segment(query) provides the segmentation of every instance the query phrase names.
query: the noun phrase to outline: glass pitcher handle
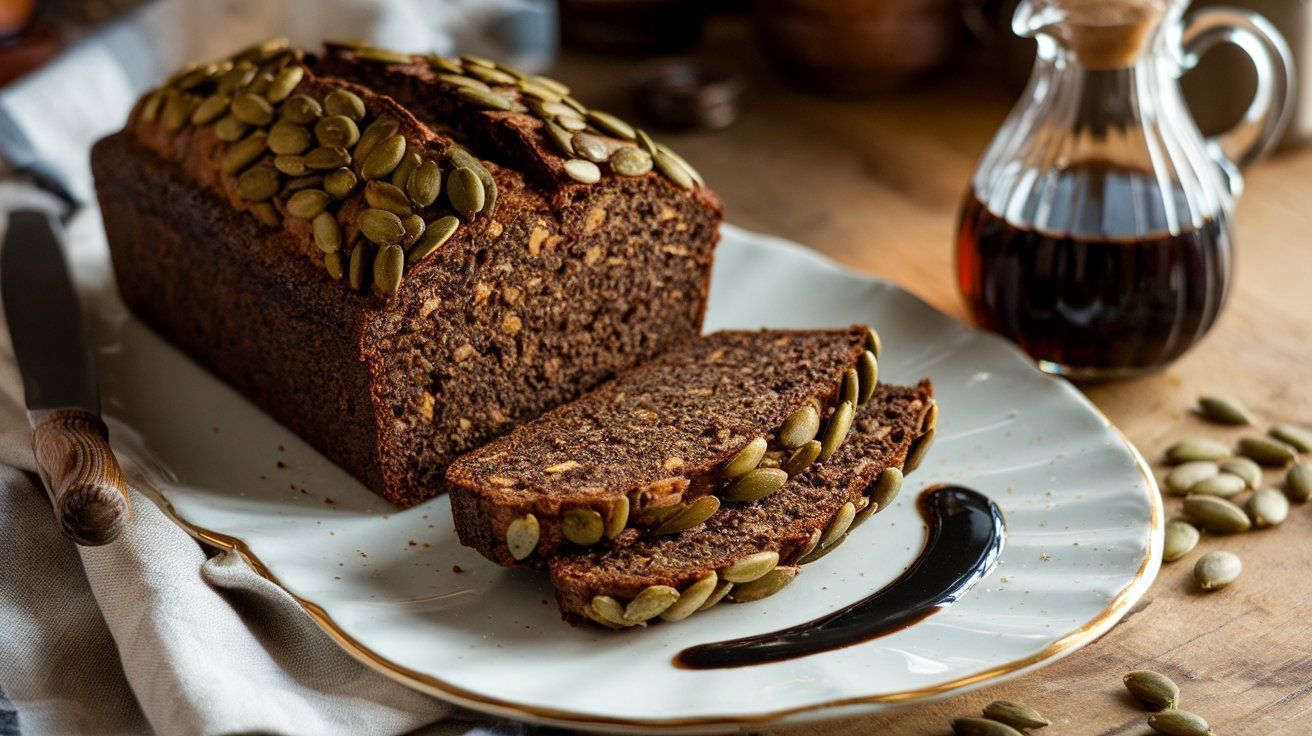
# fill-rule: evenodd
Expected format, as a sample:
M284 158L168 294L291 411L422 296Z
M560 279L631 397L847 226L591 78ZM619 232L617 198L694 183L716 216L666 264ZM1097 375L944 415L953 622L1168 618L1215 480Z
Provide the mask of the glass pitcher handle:
M1199 10L1187 18L1183 29L1184 69L1192 68L1207 51L1222 42L1233 43L1250 56L1256 70L1257 86L1253 99L1239 122L1229 130L1207 140L1214 156L1221 156L1223 166L1234 166L1241 170L1260 158L1272 148L1287 124L1294 94L1295 63L1288 45L1277 29L1263 17L1255 13L1234 8L1217 7Z

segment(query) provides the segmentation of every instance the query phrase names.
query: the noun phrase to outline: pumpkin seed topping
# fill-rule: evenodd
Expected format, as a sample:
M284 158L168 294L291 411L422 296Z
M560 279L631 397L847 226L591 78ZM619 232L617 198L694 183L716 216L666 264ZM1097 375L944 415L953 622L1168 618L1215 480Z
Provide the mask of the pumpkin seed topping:
M410 64L414 62L414 58L411 55L370 46L359 48L355 51L357 58L367 61L383 64Z
M763 599L775 594L791 583L800 572L800 567L794 566L778 566L754 580L736 585L731 594L732 599L737 602L751 602Z
M401 161L393 171L390 177L390 182L399 188L404 188L411 174L417 169L421 162L421 158L418 153L413 150L408 150Z
M600 169L592 162L581 159L572 159L564 163L564 169L567 175L574 180L586 184L593 184L600 180L601 174Z
M365 241L357 241L351 251L348 268L348 282L351 288L358 291L368 284L372 262L372 254L370 246Z
M689 190L693 188L694 181L690 173L671 156L665 152L659 151L653 155L654 166L658 170L682 189Z
M510 111L513 107L512 102L506 97L494 92L474 87L462 86L457 88L456 92L459 97L478 106L501 111Z
M365 180L381 179L391 174L404 157L407 147L407 142L403 135L394 133L380 140L372 149L362 165L361 174Z
M216 92L203 100L194 110L190 119L192 125L208 125L227 113L231 100L229 96Z
M321 212L312 219L312 232L316 246L325 253L335 253L341 249L341 231L335 216L329 212Z
M358 128L352 119L344 115L336 114L323 117L316 124L314 130L316 139L321 146L344 148L350 148L358 142L360 135Z
M775 568L779 561L779 553L772 551L765 551L749 555L739 560L724 570L720 575L723 580L737 584L750 582L759 578Z
M806 470L818 457L822 449L821 443L817 440L811 440L798 447L781 467L787 473L790 478L795 476Z
M659 615L661 619L670 622L675 622L685 619L707 602L715 591L719 582L717 575L713 572L686 587L676 602Z
M404 263L404 252L398 245L387 245L380 249L374 258L373 269L374 285L383 296L389 300L395 298L399 288L403 273Z
M442 246L455 233L459 226L459 221L456 217L448 215L440 218L428 225L424 233L417 243L411 248L406 257L407 264L418 263Z
M851 403L855 406L858 402L859 392L859 388L858 384L859 380L857 372L854 367L844 372L840 386L840 395L843 402Z
M612 170L623 176L633 177L642 176L653 170L653 163L651 155L639 148L630 146L621 148L611 155L610 162Z
M229 148L222 161L221 166L223 173L230 175L235 175L245 169L261 157L265 149L268 135L262 130L257 130L249 136L233 144Z
M278 172L270 166L260 165L249 169L240 175L236 182L235 190L242 199L253 202L263 201L271 198L278 192L280 181Z
M661 523L652 533L658 536L679 533L700 525L712 516L720 507L720 499L713 495L705 495L688 504L681 510Z
M333 251L335 252L325 254L323 260L324 265L331 278L335 280L340 280L344 278L346 270L342 255L340 251Z
M357 223L362 234L371 241L379 245L399 245L405 236L405 229L399 217L394 213L379 209L373 208L363 210L359 215Z
M449 175L446 188L448 199L455 210L467 221L472 219L478 212L482 211L485 205L485 191L482 182L475 171L468 167L461 167L456 169Z
M351 163L351 154L343 148L331 147L319 147L309 151L305 156L305 163L307 167L314 170L325 171L343 168Z
M290 65L279 71L264 94L266 101L275 104L280 103L287 99L304 78L304 68L299 65Z
M614 597L603 595L596 595L591 602L591 609L602 619L618 627L625 627L629 625L624 618L624 607Z
M304 126L312 124L322 116L323 109L320 103L314 98L304 94L294 94L285 101L280 107L280 112L282 119L290 123Z
M536 517L530 513L511 522L507 527L506 536L507 545L512 556L515 560L522 560L528 557L535 550L540 538L540 530L539 523Z
M871 501L881 510L891 505L899 493L902 486L904 476L902 470L896 467L890 467L881 472L870 493Z
M441 171L437 163L431 160L425 160L409 175L405 187L407 194L417 207L427 207L433 204L440 194L442 180Z
M636 133L632 126L612 114L597 110L590 110L585 113L585 119L597 129L620 138L631 140L636 139Z
M324 176L324 190L338 200L345 199L353 193L358 183L358 178L352 170L343 167L330 172Z
M359 96L349 90L341 89L333 89L324 97L323 110L329 115L346 117L351 120L357 122L363 120L366 115L366 109L365 104Z
M818 432L820 425L820 416L815 406L808 402L789 416L784 422L779 431L779 441L786 448L797 448L813 440Z
M661 614L677 603L680 596L679 591L671 586L661 585L653 585L645 589L632 599L624 610L623 619L626 624L633 625L643 623Z
M828 421L821 436L822 449L817 461L822 462L827 461L834 453L846 437L850 429L854 418L855 408L851 402L842 402Z
M294 155L304 153L314 142L314 138L307 128L281 119L269 129L267 142L270 150L277 154Z
M366 184L364 194L367 204L371 207L388 211L400 216L410 215L413 211L408 197L401 189L389 183L378 181L371 181Z
M615 539L624 529L627 525L630 513L630 502L627 496L619 496L613 504L606 522L604 533L605 539Z
M723 492L723 496L727 501L742 503L759 500L768 496L779 490L788 479L788 473L781 469L759 467L740 477Z
M873 352L866 350L858 359L856 368L858 376L859 393L858 398L858 404L863 405L869 402L877 389L878 379L878 361Z
M575 544L582 546L590 546L600 541L603 535L605 526L601 514L592 509L584 508L575 508L565 512L562 519L561 530L564 537Z
M274 114L272 105L261 95L246 91L238 94L234 97L230 105L230 111L240 122L259 127L267 126L272 123Z
M853 503L849 502L844 504L826 529L818 545L822 549L831 545L844 535L850 527L856 514L856 509Z
M316 189L305 189L296 192L287 200L286 207L288 214L303 220L312 220L320 214L324 212L331 200L326 192Z

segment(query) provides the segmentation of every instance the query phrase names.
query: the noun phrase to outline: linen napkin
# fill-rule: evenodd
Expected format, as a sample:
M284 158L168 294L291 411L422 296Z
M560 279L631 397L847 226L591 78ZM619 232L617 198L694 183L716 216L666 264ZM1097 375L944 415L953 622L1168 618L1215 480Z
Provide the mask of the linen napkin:
M78 548L60 535L34 470L17 371L7 337L0 336L0 690L13 703L19 734L87 734L428 734L507 735L534 732L526 726L477 718L379 675L340 650L286 593L255 573L236 555L204 549L134 489L132 521L116 543L98 548ZM279 33L311 47L324 38L365 38L396 48L452 53L457 50L501 56L529 69L541 68L554 54L553 5L545 0L395 0L391 2L292 0L161 0L85 40L48 66L0 93L0 153L7 167L34 173L83 206L68 223L66 253L86 307L95 311L112 287L103 233L93 200L87 156L93 141L120 127L136 95L187 59L215 57ZM0 214L19 206L63 206L30 184L0 183Z

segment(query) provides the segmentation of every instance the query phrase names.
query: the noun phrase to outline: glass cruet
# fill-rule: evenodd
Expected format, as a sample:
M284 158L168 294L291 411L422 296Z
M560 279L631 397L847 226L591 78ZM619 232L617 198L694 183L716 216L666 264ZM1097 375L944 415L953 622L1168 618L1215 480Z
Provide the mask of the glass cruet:
M1164 367L1188 350L1213 326L1228 295L1232 273L1232 213L1243 186L1242 170L1265 153L1276 140L1289 110L1294 70L1289 48L1272 25L1254 13L1228 8L1206 8L1185 16L1188 0L1024 0L1015 12L1013 31L1037 40L1037 57L1027 89L981 159L962 209L957 242L957 277L969 311L978 324L1014 340L1046 370L1079 379L1116 378ZM1246 114L1230 131L1204 139L1183 100L1178 80L1208 49L1221 42L1232 42L1248 53L1258 72L1259 86Z

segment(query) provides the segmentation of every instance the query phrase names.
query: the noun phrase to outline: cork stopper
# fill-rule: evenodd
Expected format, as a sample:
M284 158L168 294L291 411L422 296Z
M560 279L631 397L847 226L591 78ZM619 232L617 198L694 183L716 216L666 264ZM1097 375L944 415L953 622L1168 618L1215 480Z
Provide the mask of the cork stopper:
M1068 45L1083 66L1093 69L1116 69L1133 65L1140 55L1167 8L1168 0L1049 0L1064 17L1059 23L1065 32Z

